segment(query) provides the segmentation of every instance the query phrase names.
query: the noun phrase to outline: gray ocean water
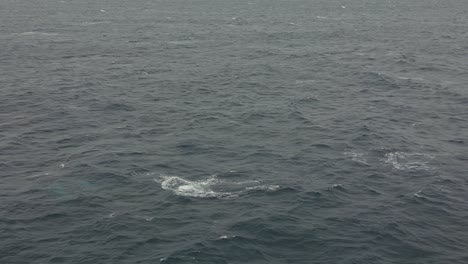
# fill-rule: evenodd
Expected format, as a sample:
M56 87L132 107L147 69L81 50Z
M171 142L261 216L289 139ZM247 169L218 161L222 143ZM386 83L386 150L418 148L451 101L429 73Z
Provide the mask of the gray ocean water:
M360 0L118 0L76 1L40 0L34 1L0 0L0 264L41 263L291 263L344 264L468 264L468 0L392 0L382 1Z

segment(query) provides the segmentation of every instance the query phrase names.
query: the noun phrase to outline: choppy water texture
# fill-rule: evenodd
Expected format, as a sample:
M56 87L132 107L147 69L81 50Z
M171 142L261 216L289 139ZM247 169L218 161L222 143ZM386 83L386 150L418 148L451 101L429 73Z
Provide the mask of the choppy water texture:
M373 1L369 0L300 0L294 1L264 0L165 0L31 1L4 0L0 1L0 263L271 263L468 264L468 194L467 190L468 138L468 0Z

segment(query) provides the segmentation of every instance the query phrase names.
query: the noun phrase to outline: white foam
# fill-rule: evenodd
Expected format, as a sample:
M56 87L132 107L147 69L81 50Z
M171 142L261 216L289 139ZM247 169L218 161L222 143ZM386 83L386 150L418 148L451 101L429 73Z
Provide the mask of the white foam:
M427 170L431 169L428 164L434 157L430 155L423 153L418 153L396 152L392 152L385 154L385 162L392 165L394 169L401 170Z
M210 189L210 186L214 184L216 178L212 177L205 180L197 181L191 181L175 176L162 176L163 180L161 183L161 186L163 189L173 191L177 195L183 196L200 197L216 197L225 195L229 195L229 193L217 193Z
M394 77L400 80L415 81L424 81L424 79L420 77L416 77L400 76L396 76Z
M261 185L259 186L248 187L244 189L246 190L249 191L275 191L279 189L281 187L278 185Z
M234 235L231 236L227 235L223 235L221 236L217 239L222 239L220 240L233 238L237 237Z
M369 165L365 157L364 158L364 153L362 153L350 151L351 152L344 152L343 154L348 157L352 159L351 160L356 162L359 163Z
M44 176L48 176L49 174L47 171L46 173L42 173L36 174L29 176L25 177L29 179L32 178L36 178Z
M259 183L261 181L255 180L245 180L247 181L233 182L232 182L233 184L240 185L255 183Z
M187 180L177 176L160 176L159 179L154 178L154 181L158 182L164 190L168 190L179 196L202 198L234 198L246 193L253 191L275 191L281 187L277 185L271 185L265 184L252 186L252 184L257 184L261 182L257 180L253 180L237 182L218 179L215 175L205 179L194 181Z

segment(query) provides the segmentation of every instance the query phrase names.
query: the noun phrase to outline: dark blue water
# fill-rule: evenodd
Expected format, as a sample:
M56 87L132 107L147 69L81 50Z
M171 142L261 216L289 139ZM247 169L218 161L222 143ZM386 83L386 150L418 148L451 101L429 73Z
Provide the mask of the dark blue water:
M24 1L1 0L0 11L0 263L254 263L387 264L468 263L468 73L468 2L464 0L435 1L305 0L290 1L270 0L57 1L53 0Z

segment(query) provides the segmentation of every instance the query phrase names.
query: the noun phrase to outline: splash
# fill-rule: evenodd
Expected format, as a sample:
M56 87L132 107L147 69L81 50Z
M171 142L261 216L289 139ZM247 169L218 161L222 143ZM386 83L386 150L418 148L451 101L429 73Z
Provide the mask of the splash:
M266 185L260 184L260 181L256 180L237 182L218 179L215 175L208 178L196 181L189 180L176 176L160 176L159 179L154 178L154 181L160 183L162 189L170 191L179 196L202 198L234 198L249 192L262 191L269 192L278 190L280 186L276 185Z

